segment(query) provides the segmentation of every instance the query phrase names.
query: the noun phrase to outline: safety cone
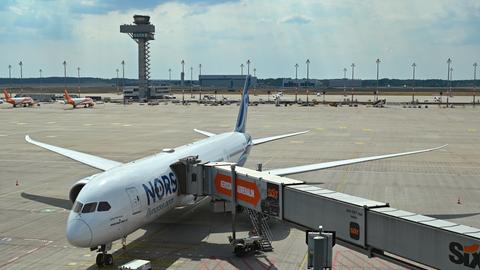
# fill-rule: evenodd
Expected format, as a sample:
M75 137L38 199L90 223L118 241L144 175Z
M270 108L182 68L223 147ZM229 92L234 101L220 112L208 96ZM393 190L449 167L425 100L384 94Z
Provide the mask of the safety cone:
M19 186L19 182L20 181L16 180L16 186Z
M459 198L458 196L457 204L461 204L460 196Z

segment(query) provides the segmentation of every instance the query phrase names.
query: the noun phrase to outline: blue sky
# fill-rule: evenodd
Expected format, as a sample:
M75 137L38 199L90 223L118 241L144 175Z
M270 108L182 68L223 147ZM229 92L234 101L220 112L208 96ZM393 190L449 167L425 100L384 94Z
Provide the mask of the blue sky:
M151 44L151 57L152 79L168 78L168 69L173 68L172 78L179 78L180 60L185 59L187 69L194 66L194 76L198 76L198 64L202 64L203 74L240 74L240 64L250 59L257 70L258 77L293 77L295 63L300 63L299 75L305 77L305 59L310 59L310 78L343 78L343 68L354 62L356 78L371 79L376 77L375 59L380 58L380 78L411 78L411 63L417 62L417 78L447 78L446 58L453 58L453 79L471 79L473 75L473 62L480 62L480 1L476 0L307 0L303 1L267 0L185 0L167 1L139 0L135 1L123 0L5 0L0 2L0 14L2 21L0 28L0 77L8 77L8 64L13 65L12 76L19 77L19 60L24 62L24 77L38 77L40 67L45 76L63 76L62 62L66 59L69 76L75 76L77 67L81 68L81 75L99 77L113 77L122 60L126 61L126 76L137 77L137 56L136 44L126 35L119 33L119 25L132 22L134 13L150 15L152 23L156 25L156 39Z

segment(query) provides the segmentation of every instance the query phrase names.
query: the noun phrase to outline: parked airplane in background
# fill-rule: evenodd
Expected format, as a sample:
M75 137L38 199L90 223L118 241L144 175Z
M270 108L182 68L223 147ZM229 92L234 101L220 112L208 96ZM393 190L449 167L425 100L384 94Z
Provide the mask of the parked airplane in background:
M113 264L113 256L107 253L113 241L120 239L124 240L127 236L148 223L153 221L185 200L185 195L178 195L179 185L178 178L170 166L183 158L190 156L196 156L203 162L216 162L221 161L234 162L242 166L246 161L252 146L305 133L309 131L299 132L256 139L252 139L246 131L247 112L249 101L248 89L252 78L247 75L234 131L219 134L194 129L208 138L175 148L170 151L160 153L127 163L123 163L35 141L26 135L26 141L103 171L99 173L80 180L74 184L69 193L69 198L74 203L73 208L68 217L66 235L68 240L72 245L99 251L95 261L99 266ZM318 170L362 162L425 152L441 148L441 147L430 149L387 155L328 162L266 171L279 176Z
M12 98L9 93L5 90L4 89L5 102L7 102L13 105L13 107L16 107L18 105L25 107L29 106L33 106L35 102L34 101L31 97L14 97Z
M89 107L93 107L95 104L92 98L85 97L83 98L71 98L67 90L64 90L64 93L65 103L71 104L75 109L78 106L84 106L85 108Z

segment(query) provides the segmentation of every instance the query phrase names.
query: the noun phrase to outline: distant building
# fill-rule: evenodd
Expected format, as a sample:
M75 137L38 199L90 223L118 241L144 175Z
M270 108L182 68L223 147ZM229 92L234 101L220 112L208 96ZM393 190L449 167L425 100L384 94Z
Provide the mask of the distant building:
M149 97L153 99L161 99L165 96L170 94L170 88L167 86L149 86ZM125 98L128 99L132 99L136 100L140 98L139 86L125 86L123 89L123 93Z
M282 86L287 88L290 87L320 87L323 85L321 81L316 79L298 79L284 78L283 81Z
M246 75L199 75L199 83L201 87L221 88L232 89L236 89L244 87ZM252 77L251 83L252 83L251 87L255 87L257 84L257 77Z
M330 80L329 81L329 87L332 88L341 88L345 87L348 88L357 87L361 87L362 85L362 80L358 80L344 79L332 79Z

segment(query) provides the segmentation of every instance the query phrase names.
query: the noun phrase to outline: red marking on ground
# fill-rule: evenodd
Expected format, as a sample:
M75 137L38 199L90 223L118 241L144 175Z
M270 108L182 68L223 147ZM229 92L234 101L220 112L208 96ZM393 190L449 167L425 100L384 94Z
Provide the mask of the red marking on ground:
M354 265L358 267L359 268L354 268L357 269L366 269L360 264L359 264L345 255L342 251L341 254L346 260L347 260ZM372 268L366 268L369 269L374 269Z
M396 268L392 268L391 265L389 265L381 259L379 258L376 258L372 259L376 262L377 262L387 267L388 268L380 268L383 269L394 269ZM359 258L361 258L360 256L353 251L349 250L346 250L346 252L348 252L355 256Z

